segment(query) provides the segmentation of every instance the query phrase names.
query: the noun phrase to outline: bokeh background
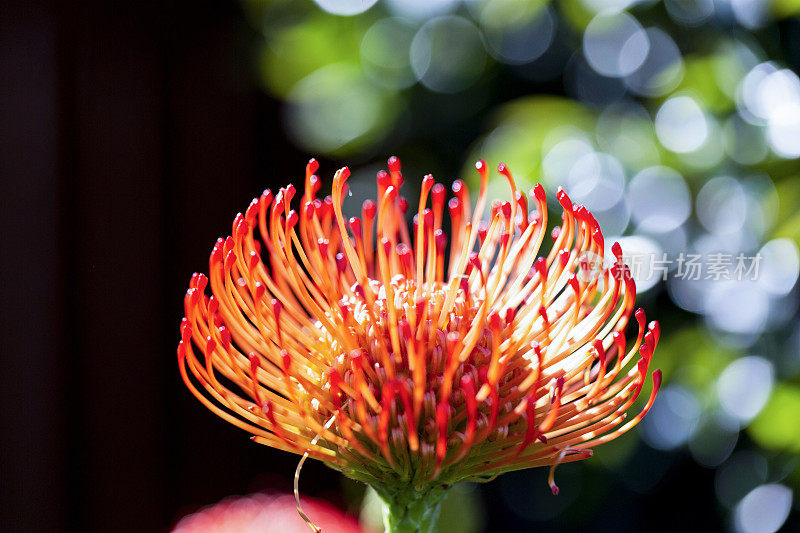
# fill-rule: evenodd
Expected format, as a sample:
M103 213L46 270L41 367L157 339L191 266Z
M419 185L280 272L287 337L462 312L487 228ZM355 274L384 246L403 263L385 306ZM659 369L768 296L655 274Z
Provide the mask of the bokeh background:
M558 468L559 497L550 496L543 470L508 474L487 485L465 486L448 499L441 531L707 530L753 533L800 530L800 338L797 283L800 230L800 4L797 0L262 0L188 2L11 2L0 9L0 166L2 177L2 325L0 504L7 531L167 531L185 515L229 495L290 490L297 458L252 444L248 436L211 415L182 388L174 357L184 289L192 271L204 269L211 246L254 195L299 179L309 156L319 158L326 179L343 163L352 168L350 210L372 191L374 174L392 153L402 157L408 187L428 171L445 183L460 177L474 184L473 160L505 161L523 189L540 181L551 194L559 184L597 216L608 239L619 235L625 249L651 259L640 267L640 303L665 331L656 358L667 383L640 429L600 449L592 460ZM358 515L365 491L318 464L306 464L301 491ZM760 257L757 279L728 279L708 273L712 255ZM683 258L701 257L701 279L685 276ZM499 180L492 191L508 194Z

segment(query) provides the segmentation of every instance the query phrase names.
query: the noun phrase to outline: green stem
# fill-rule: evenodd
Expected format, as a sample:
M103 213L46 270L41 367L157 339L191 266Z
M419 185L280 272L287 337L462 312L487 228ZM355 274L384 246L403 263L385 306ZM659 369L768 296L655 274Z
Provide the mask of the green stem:
M445 493L445 489L441 487L434 487L425 491L418 491L411 489L396 491L384 489L376 489L383 502L383 517L385 533L433 533L439 513L441 502Z

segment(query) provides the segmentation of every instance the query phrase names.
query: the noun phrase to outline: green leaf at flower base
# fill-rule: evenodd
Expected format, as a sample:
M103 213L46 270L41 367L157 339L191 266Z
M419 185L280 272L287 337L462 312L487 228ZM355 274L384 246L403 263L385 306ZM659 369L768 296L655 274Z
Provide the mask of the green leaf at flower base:
M436 529L436 533L448 533L455 531L462 533L477 533L484 530L485 515L481 499L475 485L471 483L459 483L448 490L442 503Z
M438 518L434 531L438 533L448 533L455 531L462 533L477 533L484 530L485 524L485 514L480 497L474 484L468 483L459 483L452 487L446 492L441 504ZM373 488L368 488L363 501L360 521L365 530L371 533L383 532L383 503L380 497Z
M795 453L800 452L800 387L782 383L775 388L769 401L761 412L748 427L748 432L753 439L764 448Z

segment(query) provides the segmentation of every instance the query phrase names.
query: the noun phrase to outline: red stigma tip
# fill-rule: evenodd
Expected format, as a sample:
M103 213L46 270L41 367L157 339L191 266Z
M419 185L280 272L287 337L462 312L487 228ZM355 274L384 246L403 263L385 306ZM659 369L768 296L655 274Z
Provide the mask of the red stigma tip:
M504 176L510 181L508 182L513 182L513 179L509 170L505 164L501 162L498 166L498 172Z
M364 289L362 285L360 284L356 284L353 289L356 295L364 302L366 302L366 294Z
M186 296L189 298L190 303L192 307L198 306L200 293L198 292L196 288L191 288L187 290Z
M222 344L226 351L228 351L230 347L231 343L231 334L229 330L224 325L218 328L221 338Z
M180 331L181 336L181 340L184 342L188 341L191 337L192 333L191 325L189 323L186 318L183 318L181 322Z
M540 306L538 310L538 314L542 317L546 325L549 321L548 318L547 310L545 306Z
M209 260L212 265L221 262L223 259L223 253L222 248L219 244L215 244L215 245L212 249Z
M376 178L378 186L384 189L388 188L391 184L391 178L389 174L384 170L380 170L377 174Z
M484 242L488 233L488 228L485 223L481 222L478 229L478 234L481 244Z
M653 334L655 341L654 347L658 342L660 337L660 326L659 322L655 321L652 321L648 326L648 330Z
M234 251L230 251L225 257L224 263L224 267L225 271L230 271L236 261L236 256Z
M291 210L288 215L286 223L287 225L287 231L291 231L295 227L299 220L299 216L296 210Z
M425 225L426 230L431 229L433 226L433 212L429 209L425 209L423 212L423 218Z
M498 312L494 311L490 313L488 319L490 328L494 331L498 333L502 329L503 325L503 321L501 317Z
M463 205L463 197L465 193L466 189L463 180L458 179L454 181L451 188L453 192Z
M244 216L240 211L235 217L232 225L233 231L234 236L238 239L242 237L247 230L247 228L245 225Z
M650 346L653 347L655 346L654 339L654 335L653 335L652 331L648 330L646 334L644 336L644 342Z
M540 257L535 261L534 266L536 270L543 279L546 279L547 275L547 271L546 262L543 257Z
M311 186L311 191L314 196L320 190L322 183L318 176L314 175L310 175L309 182Z
M281 191L276 198L274 203L272 205L272 216L278 216L285 211L285 201L283 191Z
M266 286L262 283L260 281L255 283L255 297L256 301L260 302L265 294L266 292Z
M313 219L316 210L315 205L313 202L308 201L304 203L302 210L304 214L307 221L311 221Z
M447 241L447 237L441 229L437 229L434 233L435 245L438 251L442 253L445 249Z
M218 309L219 305L219 303L215 296L212 295L209 299L207 306L209 315L212 315L216 313Z
M290 204L296 193L296 189L293 184L289 183L285 188L284 193L285 200L287 204Z
M388 167L391 172L400 172L401 170L401 163L400 159L395 156L391 156L387 161Z
M469 293L469 283L467 278L463 276L460 280L459 284L460 288L463 292L465 297L468 297Z
M254 227L258 213L259 207L259 200L254 198L249 205L245 212L245 219L249 227Z
M450 218L460 216L461 212L461 204L458 198L453 198L449 199L448 206L451 216Z
M541 361L542 357L542 353L540 344L536 341L532 341L531 345L538 359Z
M402 319L398 321L398 328L401 334L403 339L407 342L411 339L411 330L410 325L406 319Z
M249 255L248 264L250 271L254 270L260 261L260 257L258 253L255 251L251 251Z
M207 336L206 341L204 353L207 357L211 355L214 351L216 348L216 341L209 336Z
M546 203L546 194L544 189L541 184L537 184L532 191L534 197L541 203Z
M235 247L235 242L233 238L234 237L228 236L224 242L223 249L223 255L226 255L232 251Z
M370 221L374 220L377 210L376 204L373 200L369 199L365 200L362 206L362 211L364 219Z
M635 311L635 317L638 323L641 330L644 330L645 326L646 318L645 311L641 308L640 308Z
M208 278L202 273L198 273L196 279L196 287L198 290L198 292L203 293L206 287L208 282Z
M362 236L362 227L361 220L357 217L351 217L349 220L349 226L354 235L356 239L360 240Z
M594 241L602 251L603 247L604 249L604 239L602 233L599 228L595 228L592 233L592 237Z
M432 197L432 202L436 205L443 205L445 197L445 187L440 183L436 183L433 187L431 191Z
M282 349L280 353L281 353L282 365L284 372L289 373L291 369L291 362L292 362L290 353L286 349Z
M603 365L605 363L606 353L601 339L596 339L593 343L594 348L597 353L598 358Z
M319 251L321 256L323 257L327 257L328 255L329 240L325 238L319 238L317 242Z
M565 212L572 213L573 211L573 205L566 192L559 186L557 193L557 198L559 202L565 211Z
M621 245L617 242L616 242L612 244L612 252L616 259L621 265L622 261L622 252Z
M500 211L501 209L502 201L498 199L496 199L491 202L491 217L492 219L496 217Z
M280 300L273 298L271 301L271 306L274 314L276 318L278 321L283 307L283 305Z
M506 220L510 220L511 216L512 207L510 202L506 201L501 203L501 211L503 215Z
M311 158L308 162L307 164L306 171L309 176L314 174L319 168L319 164L317 160L313 158Z
M335 260L337 267L338 272L341 274L345 272L347 265L347 261L343 253L340 252L335 255Z
M562 268L565 267L569 259L570 255L570 251L568 250L561 250L558 254L558 259L559 263Z
M576 294L576 296L579 292L579 286L577 278L575 274L571 274L568 279L568 282L573 290Z
M652 356L652 351L650 347L647 343L643 343L640 347L639 351L643 358L648 364Z
M480 272L482 269L481 261L477 254L473 252L474 255L470 255L469 262L471 266L476 270Z

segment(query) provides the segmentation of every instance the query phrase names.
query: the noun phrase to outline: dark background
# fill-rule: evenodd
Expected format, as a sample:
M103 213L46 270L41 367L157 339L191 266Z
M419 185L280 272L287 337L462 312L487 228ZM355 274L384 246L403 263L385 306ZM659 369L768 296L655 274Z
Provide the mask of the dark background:
M251 78L251 30L235 2L28 2L14 0L0 8L0 170L2 174L2 367L0 385L3 442L0 451L0 501L5 531L163 531L188 512L230 495L265 489L290 490L296 457L252 444L247 435L211 415L188 394L178 376L175 353L183 297L191 272L205 269L214 238L228 233L232 217L265 187L281 185L296 177L309 156L288 144L279 122L279 103L266 96ZM673 462L669 475L645 497L611 478L602 481L617 485L597 516L593 529L721 529L713 495L696 487L713 483L713 473L680 456L669 458L647 449L635 459L633 475L646 478L654 463ZM303 493L325 497L345 508L339 475L317 464L308 463L303 477ZM494 483L481 489L494 530L528 530L533 526L508 513ZM537 524L537 531L571 529L568 524ZM323 162L323 173L333 172L333 162ZM461 155L453 154L453 171Z

